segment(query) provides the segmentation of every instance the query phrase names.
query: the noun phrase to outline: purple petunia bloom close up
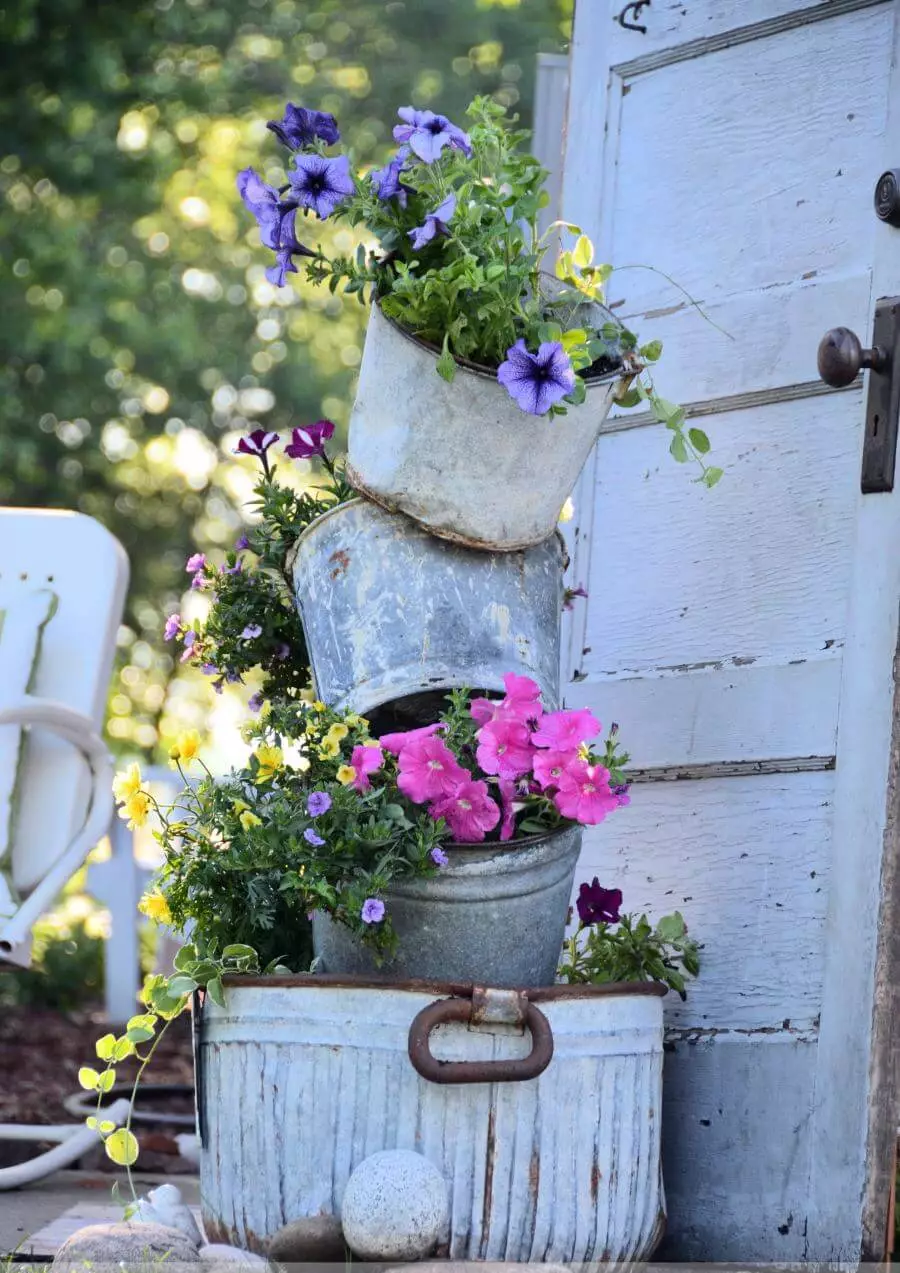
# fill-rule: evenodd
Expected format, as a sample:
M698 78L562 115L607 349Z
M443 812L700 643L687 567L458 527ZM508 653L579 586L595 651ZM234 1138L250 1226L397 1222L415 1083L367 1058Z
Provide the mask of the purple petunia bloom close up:
M407 195L412 191L399 180L411 152L408 146L402 146L384 168L374 170L369 174L374 193L378 199L384 202L396 197L400 207L405 208L407 204Z
M620 918L620 909L623 899L621 889L605 889L600 885L598 877L594 877L592 884L582 883L576 901L580 921L587 926L596 923L618 923Z
M272 131L285 146L292 150L297 150L317 140L321 140L329 145L334 144L340 140L340 133L334 114L296 106L293 102L286 105L283 121L268 121L267 128Z
M266 451L280 439L277 433L261 429L257 429L240 439L235 450L235 454L246 454L261 458L265 457Z
M348 159L345 155L329 158L315 154L295 154L294 159L294 169L288 173L293 197L298 204L314 211L319 218L323 220L330 216L341 203L356 191L350 172Z
M335 429L334 422L322 419L311 425L292 429L292 442L285 447L285 454L289 457L295 459L308 459L325 455L324 443L333 436Z
M519 338L507 351L507 359L498 367L497 378L520 408L529 414L544 415L574 388L576 377L569 358L560 342L542 342L534 355L527 350L524 339Z
M431 163L437 160L445 146L449 145L460 150L468 156L472 154L469 136L445 117L428 110L419 111L410 106L398 109L398 116L405 122L394 127L393 134L396 141L408 144L414 154L424 162Z
M332 802L331 796L326 792L312 792L309 796L307 802L307 810L310 816L317 817L325 813L331 808Z
M181 617L179 613L174 613L166 619L164 631L164 640L169 641L178 636L181 630Z
M326 843L325 839L311 828L307 828L303 834L303 838L310 844L316 847L321 847Z
M385 905L380 899L372 898L368 898L364 903L360 914L364 923L369 924L377 923L381 922L384 917L385 911Z
M413 249L419 250L433 240L437 234L448 234L448 224L456 210L456 196L451 193L433 212L427 214L424 224L409 231L408 235L412 241Z

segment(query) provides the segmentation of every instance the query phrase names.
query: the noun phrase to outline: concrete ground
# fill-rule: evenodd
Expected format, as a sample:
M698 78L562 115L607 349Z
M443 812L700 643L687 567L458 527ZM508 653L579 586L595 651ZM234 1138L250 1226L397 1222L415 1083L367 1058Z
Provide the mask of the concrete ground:
M94 1213L101 1207L116 1206L110 1192L117 1177L108 1173L93 1173L77 1171L62 1171L42 1181L18 1190L0 1193L0 1263L15 1252L17 1260L25 1260L34 1249L35 1260L49 1260L49 1254L41 1243L36 1249L29 1240L71 1208L86 1209L84 1224L96 1222ZM196 1178L180 1176L176 1178L137 1173L134 1178L136 1191L141 1195L160 1183L175 1183L182 1193L185 1202L190 1206L199 1205L199 1183ZM121 1197L126 1200L130 1196L125 1175L118 1179Z

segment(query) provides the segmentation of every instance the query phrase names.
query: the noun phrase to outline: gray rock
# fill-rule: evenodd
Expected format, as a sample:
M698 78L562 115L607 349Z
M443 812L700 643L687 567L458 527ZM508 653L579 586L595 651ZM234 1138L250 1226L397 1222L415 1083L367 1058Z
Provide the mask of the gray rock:
M341 1215L344 1236L350 1249L363 1260L420 1260L431 1254L448 1222L448 1188L440 1171L423 1155L406 1150L392 1150L375 1153L358 1165L351 1175L344 1193Z
M198 1247L179 1230L152 1223L124 1223L91 1225L79 1230L64 1242L54 1258L52 1268L59 1273L81 1271L87 1263L97 1270L104 1266L117 1266L122 1262L130 1272L142 1268L158 1270L164 1260L167 1269L179 1264L199 1264Z
M337 1217L330 1215L319 1215L293 1221L284 1226L268 1239L267 1251L270 1258L283 1264L345 1262L346 1248L341 1223Z
M242 1269L248 1270L248 1273L259 1273L269 1267L269 1263L264 1257L227 1244L208 1244L200 1248L199 1253L200 1262L209 1273L213 1270L222 1270L222 1273L238 1273Z

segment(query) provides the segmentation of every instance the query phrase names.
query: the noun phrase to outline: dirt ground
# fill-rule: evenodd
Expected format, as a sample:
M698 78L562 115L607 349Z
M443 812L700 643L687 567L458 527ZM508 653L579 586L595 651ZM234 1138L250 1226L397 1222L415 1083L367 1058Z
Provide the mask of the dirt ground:
M93 1044L110 1029L101 1012L64 1013L45 1009L13 1007L0 1011L0 1122L45 1124L78 1121L64 1110L63 1100L80 1091L76 1072L83 1064L99 1068ZM157 1085L176 1084L193 1085L193 1067L189 1018L186 1014L172 1023L156 1052L139 1090L137 1109L193 1115L193 1100L190 1094L171 1095L141 1102L140 1091ZM194 1172L197 1168L180 1156L175 1134L189 1132L192 1127L140 1122L133 1127L141 1145L140 1168L145 1171L177 1174ZM0 1167L32 1157L37 1146L0 1141ZM81 1164L86 1168L115 1170L99 1146ZM136 1065L133 1059L118 1065L118 1082L133 1082Z

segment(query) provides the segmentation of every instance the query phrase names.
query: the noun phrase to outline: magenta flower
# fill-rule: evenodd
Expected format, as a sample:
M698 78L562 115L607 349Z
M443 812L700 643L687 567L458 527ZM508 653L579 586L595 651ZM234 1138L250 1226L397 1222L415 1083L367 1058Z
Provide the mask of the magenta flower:
M307 799L307 811L311 817L317 817L325 813L331 808L332 802L331 796L326 792L312 792Z
M318 139L329 145L337 143L341 139L336 119L333 114L296 106L292 103L287 103L283 121L269 121L266 125L286 147L292 150L300 149Z
M516 811L514 799L516 793L516 785L512 780L500 779L499 786L499 793L501 798L502 818L500 833L500 841L505 842L511 839L514 835Z
M533 743L539 747L547 747L559 751L576 751L581 743L595 737L601 728L600 723L589 709L570 710L558 711L544 715L533 735Z
M254 456L260 459L265 475L269 477L270 471L267 451L280 439L277 433L261 429L257 429L241 438L235 450L235 454L245 454Z
M166 619L164 630L164 641L171 641L181 633L181 617L179 613L174 613Z
M507 350L507 359L498 367L497 378L524 413L543 415L575 388L575 374L568 356L560 342L541 342L536 355L529 352L522 338Z
M406 747L422 739L429 738L444 728L443 723L436 723L430 725L406 731L400 731L382 735L378 741L383 748L393 755L399 756Z
M612 787L612 792L616 799L617 805L620 807L630 806L631 801L629 792L630 788L630 783L624 783Z
M580 758L577 750L570 751L551 749L536 750L534 755L533 772L536 780L542 790L557 787L563 775L580 763Z
M558 789L553 799L555 806L564 817L585 825L596 825L602 822L608 814L618 807L617 799L610 788L608 771L600 765L591 766L582 760L568 769L560 778Z
M456 842L471 843L483 841L488 831L492 830L500 820L500 810L495 802L489 796L487 785L483 781L467 780L459 784L453 792L433 803L429 810L433 818L444 818Z
M473 718L483 725L495 720L510 720L523 724L539 720L543 713L540 687L530 678L512 673L507 673L504 677L506 692L504 699L475 698L470 705L470 713Z
M246 640L252 640L258 638L262 633L263 630L260 624L247 624L241 633L241 639Z
M324 220L333 213L339 205L355 192L354 182L350 174L349 161L345 154L335 158L329 158L316 154L294 154L294 169L288 174L293 196L298 204L314 211L319 218Z
M448 234L448 224L456 210L456 196L452 193L432 212L427 214L423 225L408 231L408 236L412 241L413 249L419 250L428 244L439 234Z
M462 768L454 755L443 740L435 737L424 737L405 745L399 755L398 787L412 801L419 804L449 796L463 783L471 778L469 772Z
M497 719L482 727L478 734L477 762L483 772L511 780L531 771L534 755L530 731L526 725L507 719Z
M285 454L294 459L307 459L325 455L324 442L333 436L335 429L334 423L328 420L320 420L307 427L296 428L292 429L292 443L285 447Z
M442 115L426 110L420 111L410 107L399 108L398 115L405 122L394 127L393 133L395 140L409 145L414 154L425 163L432 163L437 160L446 144L462 151L468 156L472 153L468 135Z
M368 776L381 768L385 757L380 747L370 747L359 744L354 747L351 757L350 764L356 772L352 785L356 790L362 792L370 789L372 785Z
M576 903L580 921L585 925L591 925L598 922L609 923L618 923L620 918L620 909L623 897L620 889L605 889L600 886L598 877L594 877L592 884L581 883Z
M364 903L360 913L362 921L367 924L379 923L383 920L385 912L385 905L380 899L372 898L367 898Z
M430 856L434 864L439 867L446 867L449 863L449 856L439 847L435 847L430 852Z

